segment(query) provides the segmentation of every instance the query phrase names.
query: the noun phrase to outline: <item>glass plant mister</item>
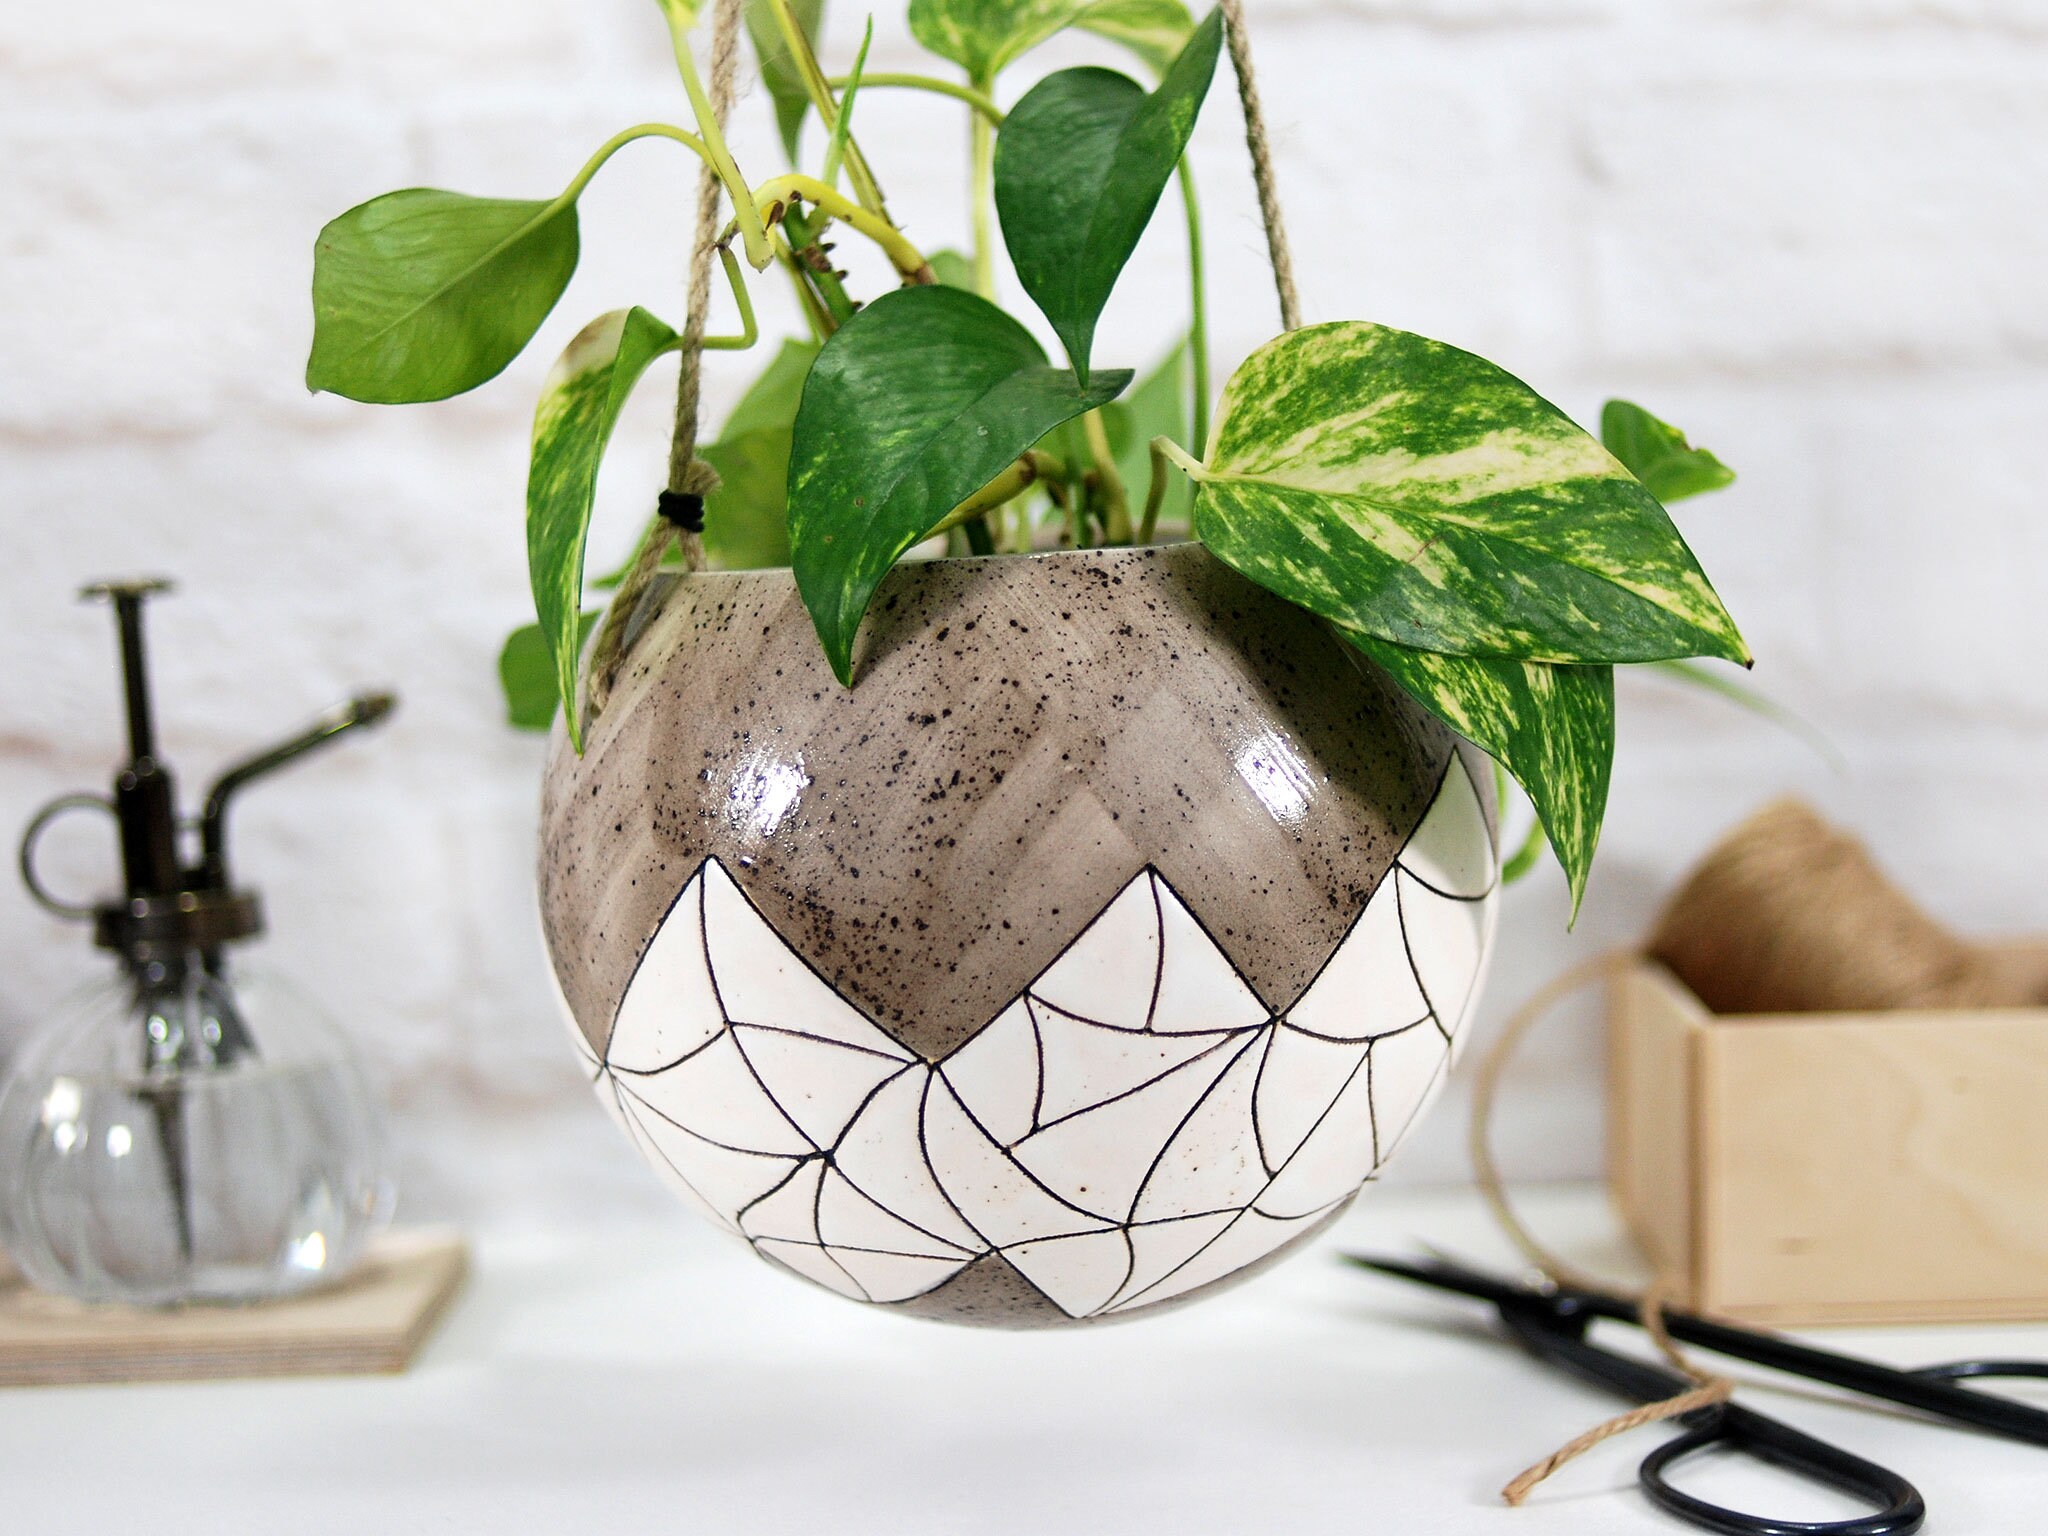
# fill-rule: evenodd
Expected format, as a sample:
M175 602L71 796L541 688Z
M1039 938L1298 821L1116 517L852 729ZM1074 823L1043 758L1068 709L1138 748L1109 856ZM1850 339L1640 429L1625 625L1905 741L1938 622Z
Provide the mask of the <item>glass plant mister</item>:
M364 696L329 711L297 735L226 770L210 789L196 824L178 817L171 773L156 756L141 624L143 601L165 582L92 586L84 596L111 600L119 626L130 750L109 796L78 793L51 803L29 825L21 846L21 872L37 902L58 915L93 922L96 943L118 957L118 974L74 997L20 1052L0 1096L0 1239L35 1285L84 1299L149 1305L264 1299L306 1289L345 1274L391 1205L379 1113L346 1039L299 994L230 963L231 947L263 929L257 894L230 883L225 815L240 789L350 731L389 714L390 695ZM51 894L34 861L40 834L67 811L108 810L118 824L125 889L120 898L80 905Z

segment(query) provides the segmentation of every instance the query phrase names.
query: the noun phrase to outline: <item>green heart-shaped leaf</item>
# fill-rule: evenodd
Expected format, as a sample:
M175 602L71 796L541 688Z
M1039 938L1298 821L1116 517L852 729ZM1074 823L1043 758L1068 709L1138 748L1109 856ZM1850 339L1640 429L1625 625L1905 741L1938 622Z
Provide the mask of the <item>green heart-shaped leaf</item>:
M1540 663L1457 657L1396 646L1350 629L1343 635L1437 717L1495 758L1525 789L1568 877L1574 918L1581 903L1599 837L1609 791L1615 736L1613 669L1609 666L1551 666Z
M1600 435L1604 446L1663 503L1723 488L1735 481L1735 473L1708 450L1691 447L1682 432L1629 401L1609 400L1602 411Z
M1658 502L1610 453L1520 381L1470 353L1394 329L1347 321L1290 332L1253 355L1231 380L1195 507L1197 535L1223 560L1280 595L1341 624L1401 645L1441 652L1567 663L1627 662L1706 654L1746 663L1750 653L1690 551Z
M1113 71L1088 67L1057 72L1039 83L1012 109L998 137L995 161L995 197L1008 249L1023 285L1059 335L1084 381L1098 318L1184 152L1217 64L1223 35L1220 11L1199 27L1154 93Z
M678 333L642 308L610 312L587 326L564 351L547 378L535 415L527 495L527 534L530 577L540 626L549 648L557 689L566 711L571 741L581 750L580 724L575 707L585 551L599 467L618 416L637 381L655 358L679 345Z
M528 624L511 632L499 656L499 675L506 708L507 723L516 730L543 732L549 729L561 704L551 651L539 624ZM599 610L587 610L579 616L578 651L601 615Z
M308 387L371 403L412 403L443 399L474 388L499 374L522 350L563 293L579 259L578 223L574 203L483 199L431 188L389 193L349 210L325 226L316 243L313 291L315 334L306 374Z
M1089 0L911 0L908 16L911 33L923 47L962 66L975 81L989 83L1008 63L1075 22L1089 7Z
M1097 0L1079 15L1073 25L1122 44L1146 62L1157 73L1163 74L1185 46L1196 27L1192 15L1182 0Z
M801 127L810 108L809 96L769 0L747 0L744 11L745 23L756 54L761 80L771 99L782 140L792 163L798 158ZM789 0L800 27L815 49L822 35L825 0Z
M1070 370L1053 368L1025 327L975 294L944 286L902 288L870 304L829 339L812 369L796 419L788 492L793 567L797 582L836 674L851 685L853 640L877 585L893 564L967 499L1063 422L1112 400L1131 380L1128 372L1102 373L1084 388Z

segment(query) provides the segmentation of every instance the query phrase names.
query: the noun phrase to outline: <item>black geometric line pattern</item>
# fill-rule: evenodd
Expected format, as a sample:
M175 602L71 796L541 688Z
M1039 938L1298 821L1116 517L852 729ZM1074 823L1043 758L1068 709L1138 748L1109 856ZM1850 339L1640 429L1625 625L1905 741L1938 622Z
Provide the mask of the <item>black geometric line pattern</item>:
M700 866L641 959L601 1058L583 1047L595 1088L630 1138L690 1203L773 1262L845 1296L886 1305L921 1297L994 1252L1073 1319L1133 1310L1205 1287L1260 1260L1315 1226L1377 1173L1445 1079L1490 946L1497 867L1476 791L1454 756L1428 814L1323 970L1281 1015L1269 1010L1170 884L1148 865L1014 1002L941 1062L927 1063L865 1018L785 944L714 858Z

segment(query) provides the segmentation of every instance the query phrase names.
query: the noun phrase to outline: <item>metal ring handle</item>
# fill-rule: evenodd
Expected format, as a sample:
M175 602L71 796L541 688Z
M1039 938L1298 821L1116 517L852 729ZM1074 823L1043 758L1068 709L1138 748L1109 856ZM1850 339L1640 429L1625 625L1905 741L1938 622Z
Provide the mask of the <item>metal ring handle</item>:
M1932 1379L1956 1382L1980 1380L1990 1378L2048 1378L2048 1360L2006 1359L1966 1359L1913 1369L1911 1374Z
M35 869L35 851L42 834L66 813L89 808L101 810L118 819L118 813L110 797L92 792L81 792L61 797L44 806L25 828L19 845L18 866L23 880L33 899L46 910L59 917L72 920L90 920L96 916L96 904L67 902L49 890L40 879Z
M1639 1484L1652 1502L1679 1518L1724 1536L1910 1536L1921 1529L1927 1511L1917 1489L1896 1473L1737 1405L1724 1404L1704 1423L1652 1450L1639 1467ZM1667 1473L1677 1461L1714 1446L1735 1449L1815 1482L1829 1485L1879 1506L1874 1514L1836 1521L1781 1520L1728 1509L1683 1492L1668 1481Z

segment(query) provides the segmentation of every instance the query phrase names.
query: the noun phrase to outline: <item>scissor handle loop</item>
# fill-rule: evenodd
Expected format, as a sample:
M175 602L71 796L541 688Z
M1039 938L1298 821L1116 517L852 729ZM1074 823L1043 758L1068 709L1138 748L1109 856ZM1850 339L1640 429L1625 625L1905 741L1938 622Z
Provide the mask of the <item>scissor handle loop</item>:
M1967 1359L1916 1368L1910 1374L1932 1379L1953 1382L1993 1378L2048 1378L2048 1360L2004 1359Z
M118 813L110 797L92 792L80 792L61 797L44 806L26 826L19 846L18 863L21 876L33 899L46 910L59 917L72 920L91 920L96 914L96 904L67 901L51 891L41 880L35 867L35 852L42 834L65 814L82 809L96 809L118 818Z
M1926 1512L1922 1496L1908 1481L1885 1468L1736 1404L1721 1404L1705 1411L1705 1417L1686 1416L1693 1426L1651 1452L1640 1465L1639 1481L1647 1497L1673 1515L1725 1536L1909 1536L1921 1528ZM1666 1472L1685 1457L1715 1447L1733 1448L1813 1481L1831 1486L1879 1506L1876 1513L1844 1520L1815 1522L1779 1520L1727 1509L1683 1492L1668 1481Z

